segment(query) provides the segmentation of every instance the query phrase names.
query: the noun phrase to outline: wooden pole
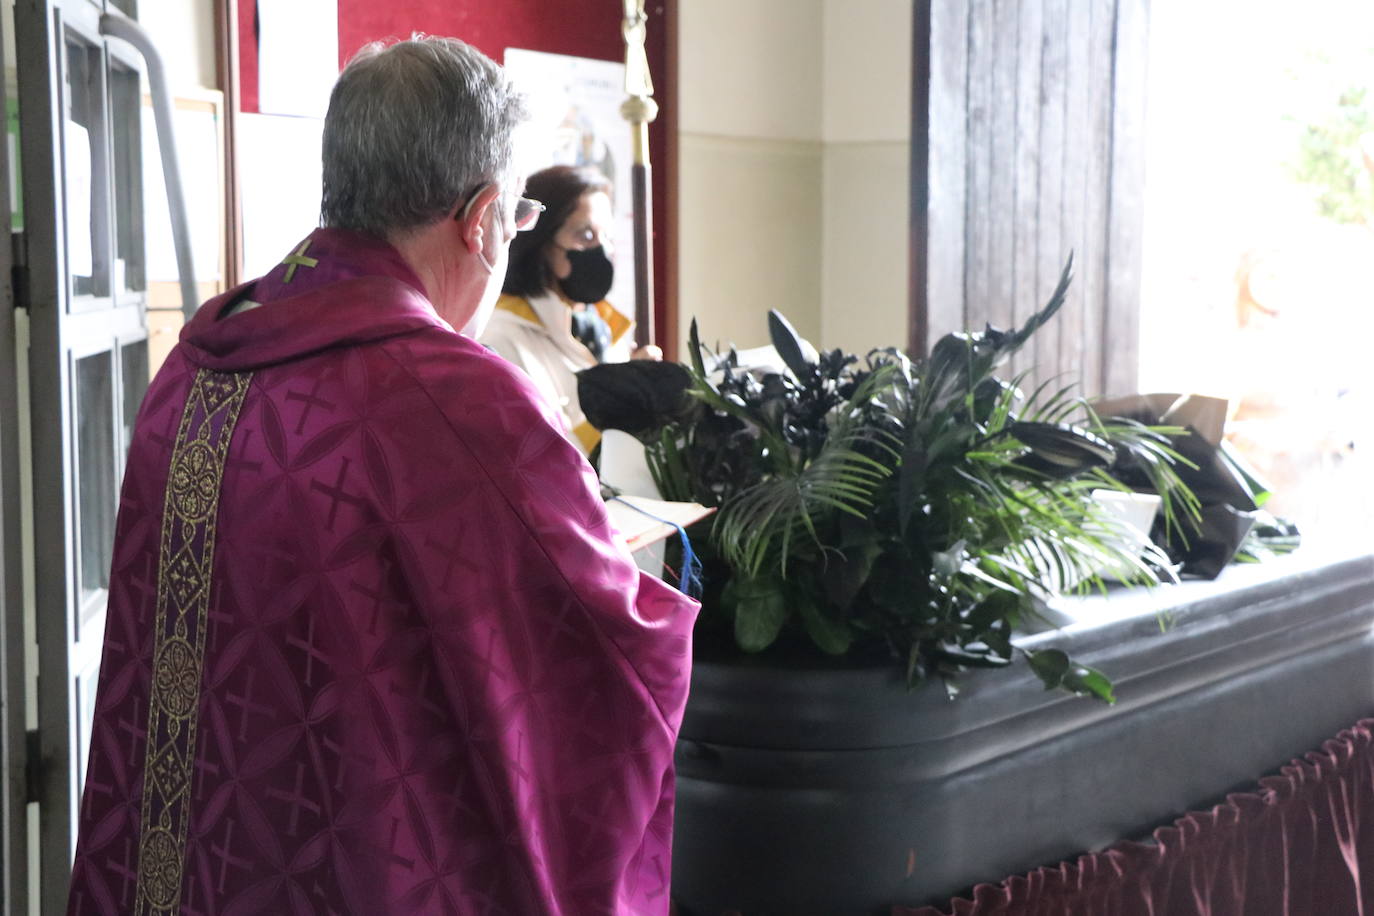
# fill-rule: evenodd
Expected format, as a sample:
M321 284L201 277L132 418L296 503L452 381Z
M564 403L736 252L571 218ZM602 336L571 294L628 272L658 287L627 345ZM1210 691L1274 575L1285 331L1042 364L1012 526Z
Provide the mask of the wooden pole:
M657 117L658 106L652 97L653 90L645 49L647 21L643 0L624 0L625 14L622 29L626 44L626 64L625 87L628 96L620 111L631 126L633 149L631 177L635 279L635 343L640 347L655 343L653 279L651 172L647 126Z

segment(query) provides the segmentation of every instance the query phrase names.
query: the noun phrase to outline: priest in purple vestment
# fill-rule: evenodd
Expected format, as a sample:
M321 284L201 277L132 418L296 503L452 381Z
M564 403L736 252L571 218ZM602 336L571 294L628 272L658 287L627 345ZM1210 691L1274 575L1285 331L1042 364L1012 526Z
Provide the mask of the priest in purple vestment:
M662 914L668 911L674 744L686 697L695 602L638 571L607 519L594 473L522 373L458 331L479 328L500 290L509 239L539 216L512 170L512 133L525 111L499 67L459 40L420 38L362 51L338 78L325 124L322 223L265 276L203 305L154 380L138 415L118 517L105 642L68 912L84 914Z

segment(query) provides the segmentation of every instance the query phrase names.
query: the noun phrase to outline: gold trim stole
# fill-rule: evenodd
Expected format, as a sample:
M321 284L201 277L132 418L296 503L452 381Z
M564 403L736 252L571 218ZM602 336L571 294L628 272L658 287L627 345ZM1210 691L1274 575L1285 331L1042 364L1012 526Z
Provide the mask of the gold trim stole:
M201 369L197 373L181 417L165 493L154 628L153 663L141 812L135 914L166 913L179 909L190 810L189 795L194 764L218 503L227 452L252 373L228 374Z

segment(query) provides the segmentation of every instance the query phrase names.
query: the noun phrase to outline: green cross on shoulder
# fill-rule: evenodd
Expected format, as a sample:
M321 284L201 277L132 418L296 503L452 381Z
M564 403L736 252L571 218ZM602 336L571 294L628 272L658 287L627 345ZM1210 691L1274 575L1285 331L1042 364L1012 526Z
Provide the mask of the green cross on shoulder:
M313 240L306 238L295 252L287 256L282 263L288 266L283 282L290 283L298 267L303 266L311 269L318 265L318 259L303 256Z

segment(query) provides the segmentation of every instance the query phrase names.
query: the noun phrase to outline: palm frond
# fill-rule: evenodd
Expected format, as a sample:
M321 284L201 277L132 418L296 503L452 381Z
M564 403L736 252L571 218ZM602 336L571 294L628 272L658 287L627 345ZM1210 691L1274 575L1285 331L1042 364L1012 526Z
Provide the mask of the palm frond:
M804 534L815 540L815 518L828 511L839 512L865 519L878 485L890 474L892 469L855 449L861 438L854 432L837 438L832 436L818 456L806 467L794 475L772 477L750 487L721 509L713 529L724 556L731 565L747 575L756 575L770 557L777 557L785 570L793 539Z

